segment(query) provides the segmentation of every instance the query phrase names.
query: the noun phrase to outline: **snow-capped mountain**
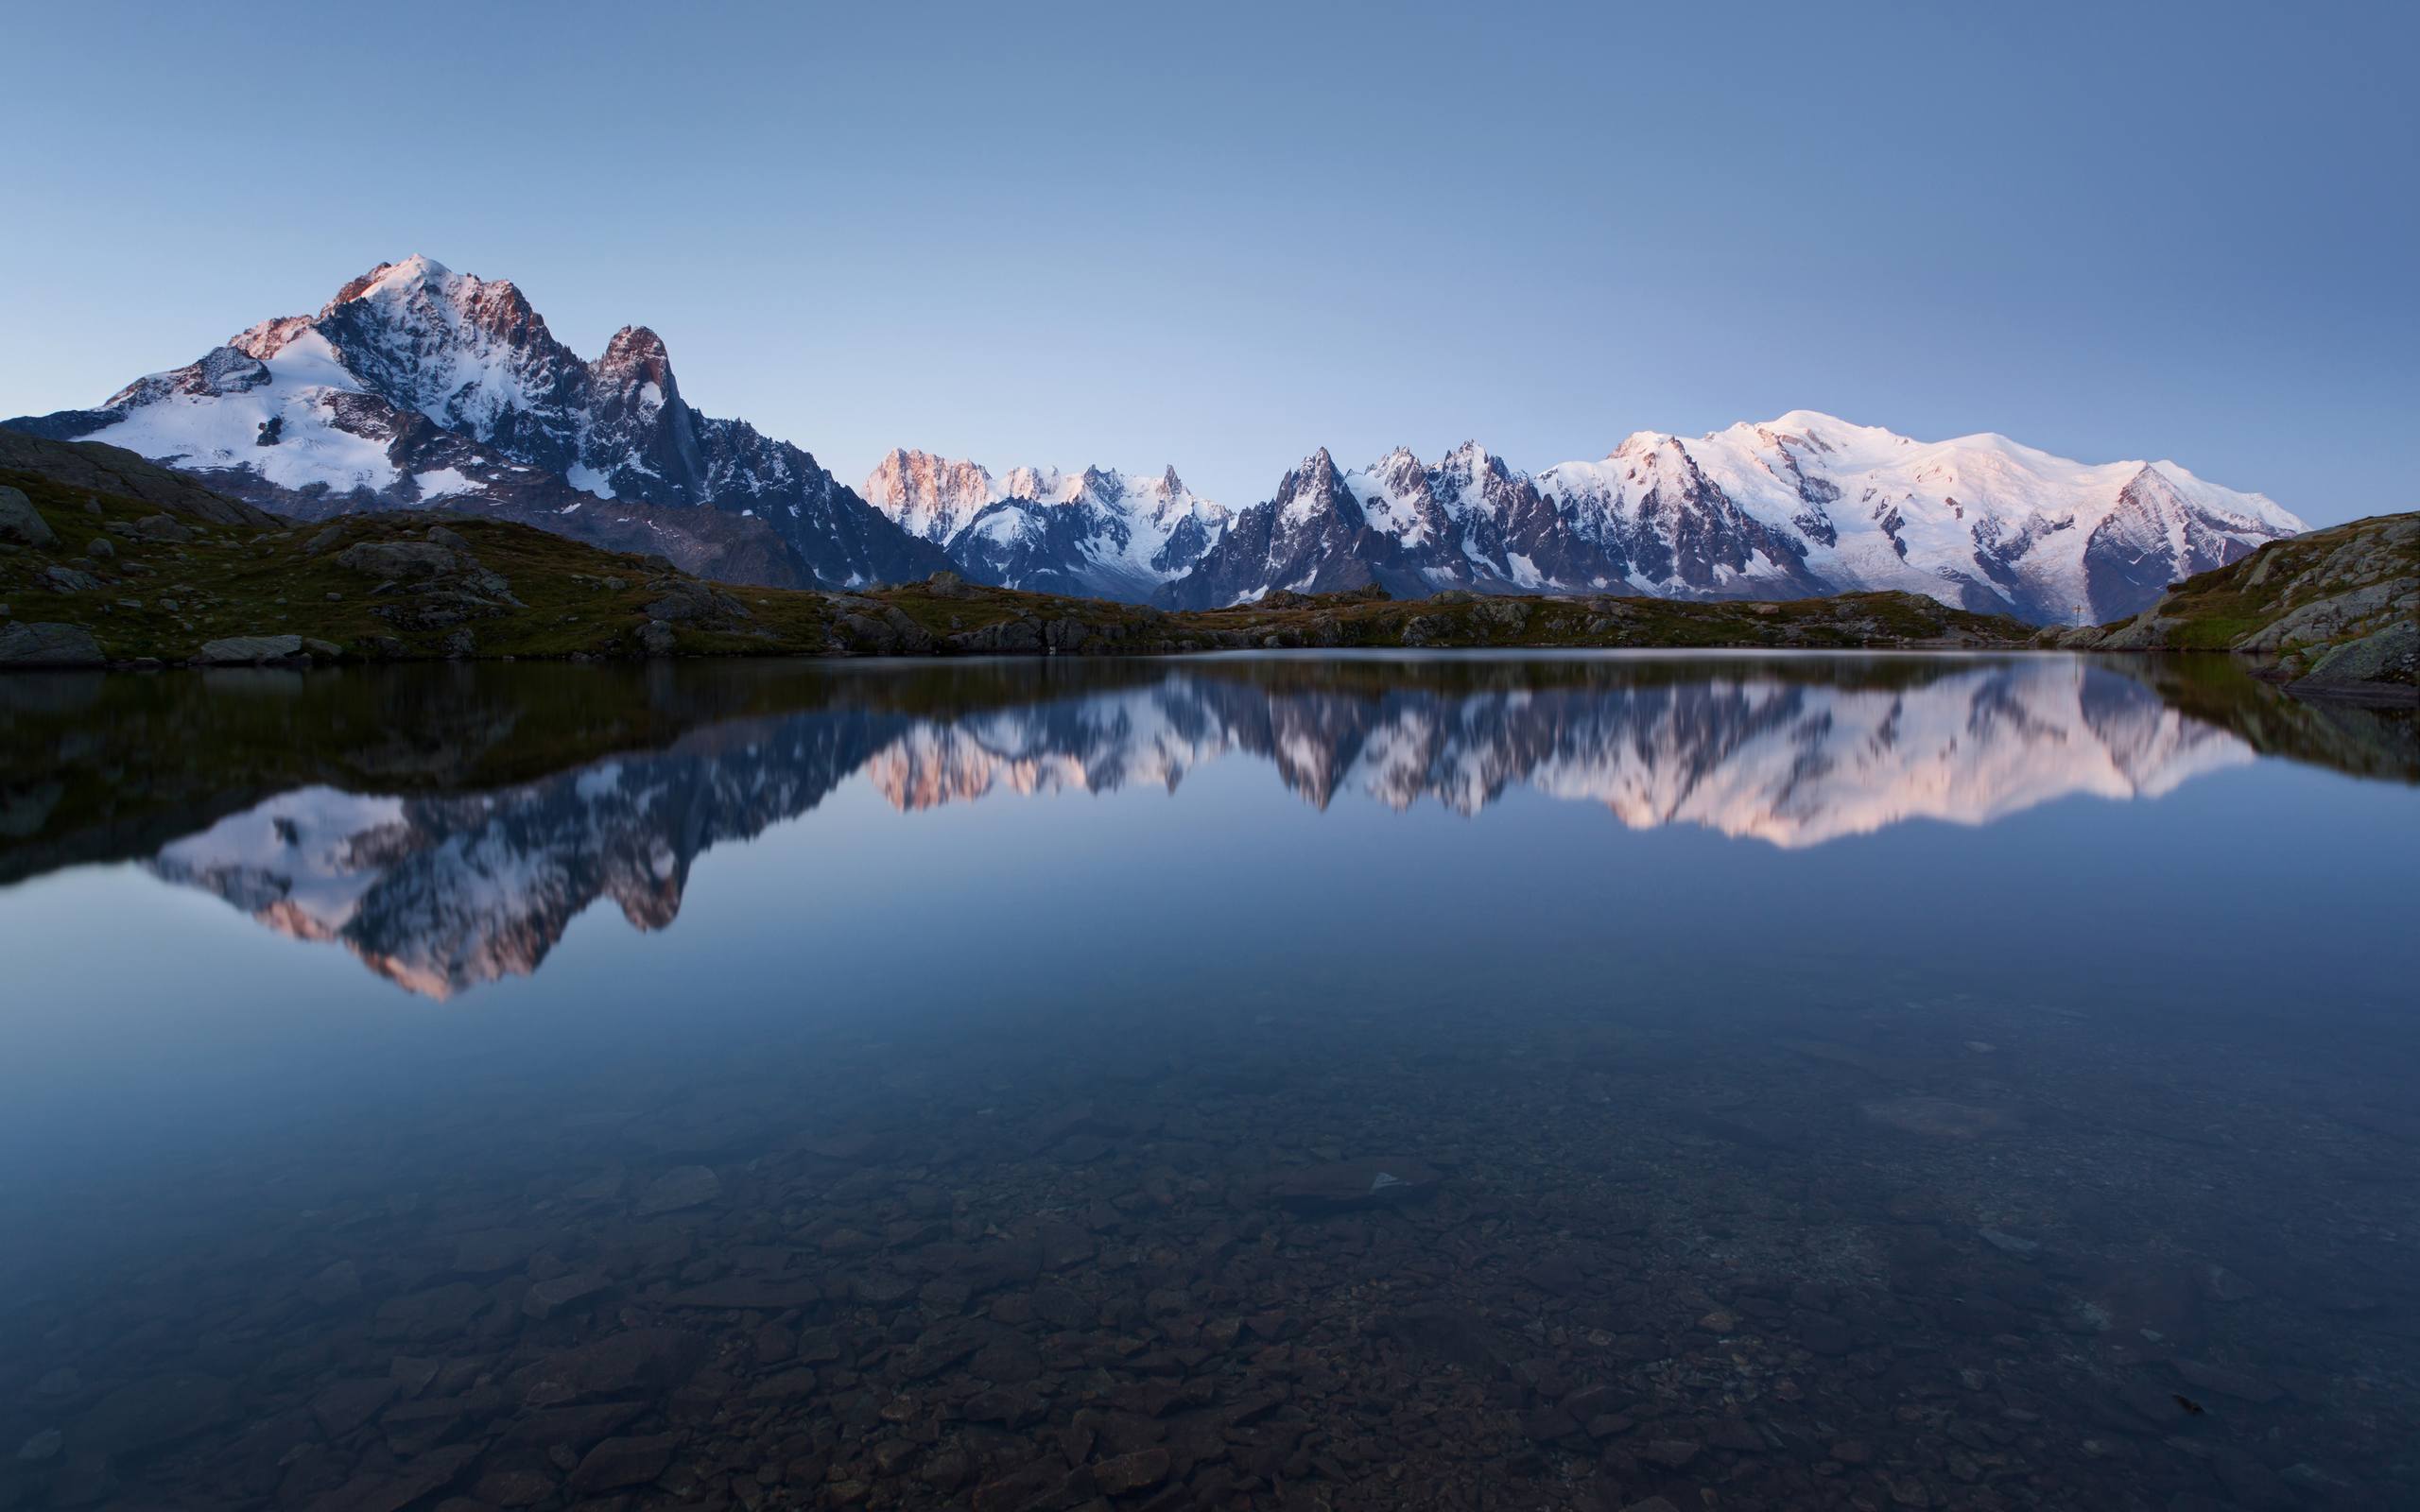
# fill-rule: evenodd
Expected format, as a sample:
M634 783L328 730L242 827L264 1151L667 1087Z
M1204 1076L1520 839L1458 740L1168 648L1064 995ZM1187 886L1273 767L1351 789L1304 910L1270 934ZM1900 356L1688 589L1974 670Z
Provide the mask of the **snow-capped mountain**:
M457 273L417 255L352 279L316 314L264 320L184 367L137 379L100 406L8 421L42 437L101 439L195 474L224 492L304 520L361 509L440 504L518 519L620 550L659 551L685 569L732 581L838 586L915 578L952 565L975 581L1187 608L1221 607L1281 590L1323 592L1378 584L1401 597L1452 589L1741 599L1893 588L2038 622L2118 620L2145 609L2170 581L2231 561L2302 524L2265 497L2215 487L2170 461L2080 464L1988 434L1927 443L1806 410L1694 438L1640 431L1602 458L1523 472L1471 442L1428 464L1403 448L1347 472L1322 448L1286 474L1271 499L1234 514L1194 494L1175 475L1021 467L998 475L974 463L894 450L855 493L799 448L683 401L663 341L646 327L624 327L593 362L568 350L513 284Z
M200 476L222 490L302 519L372 508L433 505L483 509L624 550L660 551L686 569L736 581L839 585L921 576L946 565L941 554L872 509L796 446L765 437L745 421L701 416L682 399L663 341L647 327L624 327L592 363L562 345L513 284L460 274L418 255L350 280L318 314L264 320L182 368L137 380L99 407L9 421L43 436L107 441Z
M1223 536L1229 513L1187 490L1171 465L1155 477L1094 467L1069 472L1054 468L1018 467L998 477L975 462L894 448L870 474L863 488L864 498L912 534L943 548L969 579L1006 587L1141 602L1191 571Z
M2147 606L2168 583L2238 558L2268 541L2301 531L2303 523L2265 497L2211 486L2171 461L2078 464L1987 433L1931 444L1806 410L1761 424L1741 424L1694 439L1646 431L1631 436L1601 461L1563 463L1531 477L1469 442L1430 466L1401 448L1361 470L1340 473L1324 448L1287 473L1272 500L1236 513L1219 546L1159 596L1169 607L1207 608L1254 599L1271 591L1327 592L1376 583L1402 597L1459 587L1482 592L1605 593L1696 598L1769 598L1893 588L1924 593L1957 607L2041 622L2119 619Z
M341 942L382 976L434 997L538 968L576 917L599 897L613 899L635 928L660 928L674 919L696 856L814 809L842 782L860 777L903 812L1042 792L1174 791L1190 771L1234 755L1267 763L1286 786L1318 807L1357 796L1399 811L1428 800L1475 815L1515 786L1600 808L1633 830L1686 824L1792 849L1921 818L1979 825L2070 794L2127 799L2159 797L2197 775L2254 759L2241 737L2186 714L2122 672L2072 658L1935 662L1910 681L1804 681L1771 664L1676 683L1600 662L1567 684L1447 676L1370 690L1287 662L1161 671L1060 695L931 715L854 705L706 727L660 750L630 753L486 794L387 797L314 786L282 794L162 848L150 865L163 879L213 891L270 927L300 938Z

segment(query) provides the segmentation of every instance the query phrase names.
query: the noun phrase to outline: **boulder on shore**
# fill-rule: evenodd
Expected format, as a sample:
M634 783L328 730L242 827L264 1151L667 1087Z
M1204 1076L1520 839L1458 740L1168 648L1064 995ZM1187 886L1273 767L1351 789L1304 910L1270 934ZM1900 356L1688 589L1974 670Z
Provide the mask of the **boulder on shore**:
M40 549L47 549L57 544L56 532L34 507L28 496L21 490L12 487L0 486L0 540Z
M104 665L105 658L89 631L78 626L48 622L8 624L0 627L0 666L39 667L85 667Z
M227 637L205 643L193 659L200 665L246 665L300 659L306 655L302 636L294 634Z

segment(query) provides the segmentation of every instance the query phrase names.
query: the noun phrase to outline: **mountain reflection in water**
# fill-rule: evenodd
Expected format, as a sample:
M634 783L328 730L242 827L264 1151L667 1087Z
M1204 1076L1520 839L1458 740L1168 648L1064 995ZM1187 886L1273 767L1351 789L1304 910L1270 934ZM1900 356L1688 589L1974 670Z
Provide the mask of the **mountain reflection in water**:
M537 968L583 909L607 897L642 931L671 923L699 854L812 812L841 784L860 776L900 812L1046 792L1179 791L1187 774L1219 760L1266 761L1286 786L1317 807L1369 799L1399 812L1430 801L1476 817L1515 787L1599 808L1631 830L1684 825L1793 850L1923 818L1979 826L2067 796L2152 799L2206 772L2251 762L2286 729L2298 754L2411 780L2410 730L2374 715L2302 711L2238 678L2221 698L2106 661L2037 656L1996 659L1330 659L990 665L943 673L871 668L659 671L642 679L568 667L519 681L446 669L157 681L158 702L218 733L265 699L325 749L293 748L249 730L227 775L178 774L222 807L250 762L300 774L329 767L371 781L302 782L219 814L169 804L133 827L164 834L147 861L158 877L212 892L282 934L342 944L382 976L433 998ZM33 852L76 828L33 746L12 751L13 846ZM480 762L558 722L545 713L568 685L586 720L546 776L477 786ZM461 749L363 753L399 737L393 726L459 733ZM81 850L130 849L121 816L87 827ZM401 706L344 702L383 680Z

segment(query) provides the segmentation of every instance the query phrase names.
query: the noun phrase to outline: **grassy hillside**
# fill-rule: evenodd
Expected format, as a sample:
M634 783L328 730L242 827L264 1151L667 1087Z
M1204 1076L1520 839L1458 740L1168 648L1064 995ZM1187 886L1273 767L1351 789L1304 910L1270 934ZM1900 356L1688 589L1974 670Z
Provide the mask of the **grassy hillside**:
M854 593L743 588L694 579L659 558L611 552L515 523L431 511L372 512L300 525L208 494L171 473L139 477L78 455L112 450L44 441L60 458L18 447L1 472L0 544L0 662L83 664L708 655L932 655L1024 652L1138 653L1297 646L1577 646L1704 647L2015 646L2029 642L2028 627L1895 593L1776 603L1692 604L1643 598L1502 598L1456 593L1400 603L1369 593L1313 598L1281 593L1255 606L1194 613L970 586L945 575L927 582Z
M2262 660L2264 670L2297 693L2401 700L2420 696L2420 512L2370 518L2270 543L2230 566L2204 573L2173 587L2153 606L2129 621L2051 637L2060 645L2093 649L2230 651Z

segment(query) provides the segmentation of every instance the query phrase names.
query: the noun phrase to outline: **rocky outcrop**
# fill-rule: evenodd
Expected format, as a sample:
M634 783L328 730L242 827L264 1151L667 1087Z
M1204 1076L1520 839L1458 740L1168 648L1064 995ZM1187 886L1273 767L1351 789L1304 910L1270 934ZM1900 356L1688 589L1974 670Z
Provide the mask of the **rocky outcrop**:
M2224 650L2258 659L2267 674L2299 696L2395 702L2420 701L2420 513L2365 519L2274 542L2232 564L2181 582L2131 620L2059 634L2051 642L2065 648L2109 650Z
M0 469L18 469L42 474L67 489L135 498L176 514L215 524L266 528L280 523L274 515L228 496L123 448L95 442L57 439L21 428L19 422L0 426Z
M365 522L365 529L381 533L335 548L343 538L336 527L314 538L305 552L333 551L332 563L374 583L369 593L386 600L372 611L401 630L454 629L466 622L496 617L524 607L504 576L485 567L459 532L435 525L418 537L389 535L385 522Z

